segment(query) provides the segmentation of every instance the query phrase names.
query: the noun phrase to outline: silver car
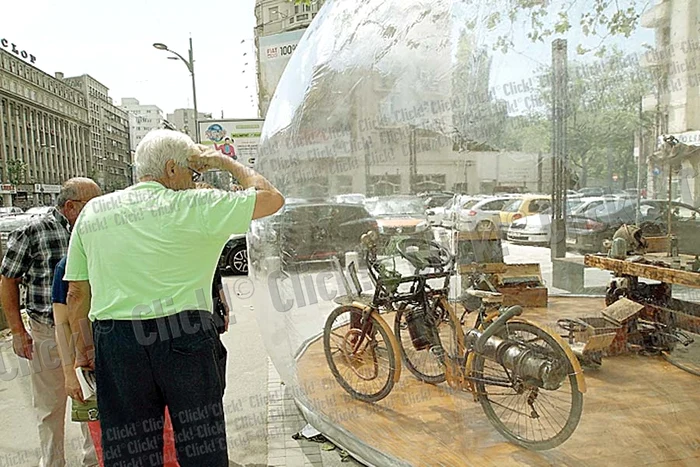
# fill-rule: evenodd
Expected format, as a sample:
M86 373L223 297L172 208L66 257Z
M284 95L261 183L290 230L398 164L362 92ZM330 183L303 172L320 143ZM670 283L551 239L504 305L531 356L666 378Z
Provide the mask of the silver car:
M551 237L551 207L541 213L532 215L513 221L507 232L507 240L515 243L519 243L535 245L549 245ZM576 198L567 200L567 216L575 212L584 206L588 206L590 202L605 199L601 197L589 197L585 198Z
M446 215L443 224L455 228L460 231L485 231L498 230L500 225L500 212L507 203L512 200L512 197L466 197L452 207Z

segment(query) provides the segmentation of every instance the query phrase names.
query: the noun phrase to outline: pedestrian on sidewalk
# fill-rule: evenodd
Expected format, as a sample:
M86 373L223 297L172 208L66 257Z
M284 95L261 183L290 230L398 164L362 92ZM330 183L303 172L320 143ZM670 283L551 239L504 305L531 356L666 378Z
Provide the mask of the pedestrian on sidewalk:
M83 330L78 324L87 317L93 322L94 353L90 347L91 338L88 334L77 339L76 365L95 369L103 451L112 453L104 465L157 465L163 446L162 425L166 405L174 427L178 461L181 466L228 467L228 461L223 404L223 383L222 358L212 315L211 287L218 256L230 235L246 233L252 219L271 215L281 208L285 199L264 177L216 151L196 144L185 134L167 130L154 130L141 141L135 153L135 169L140 182L124 190L101 197L85 210L70 241L65 280L69 282L68 309L71 328ZM202 172L213 169L229 171L246 190L238 192L193 189ZM136 441L140 449L128 449Z
M84 399L81 387L75 370L75 349L73 337L77 332L70 329L67 307L68 283L63 280L67 257L64 256L55 268L52 289L52 298L58 350L64 372L66 392L73 400L83 403ZM166 413L164 430L165 440L163 467L179 467L176 459L172 424ZM88 425L89 430L97 455L100 467L104 467L104 452L101 448L101 427L98 421L80 422Z
M101 194L100 188L93 180L86 178L74 178L65 182L58 196L54 209L44 215L35 217L26 225L12 232L8 238L7 251L0 268L0 299L12 333L13 349L18 356L32 361L31 383L33 404L37 420L41 452L40 467L65 467L64 438L67 397L63 370L58 357L51 298L52 281L55 267L62 257L66 255L69 243L70 231L87 202ZM86 426L82 425L83 444L82 449L82 466L97 466L97 460L93 444ZM27 285L26 305L30 330L26 329L20 310L19 283L23 281Z

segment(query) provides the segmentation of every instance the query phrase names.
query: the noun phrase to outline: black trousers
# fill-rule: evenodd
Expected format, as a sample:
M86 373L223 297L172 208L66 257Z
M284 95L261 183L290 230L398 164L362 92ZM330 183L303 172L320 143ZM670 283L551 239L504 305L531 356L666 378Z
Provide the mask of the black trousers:
M163 432L165 407L167 406L173 425L178 462L182 467L199 466L223 467L228 466L227 448L222 398L225 385L226 352L216 331L211 313L206 311L185 311L170 317L138 321L103 320L94 322L95 361L98 404L102 434L102 444L105 467L130 466L150 467L163 465Z

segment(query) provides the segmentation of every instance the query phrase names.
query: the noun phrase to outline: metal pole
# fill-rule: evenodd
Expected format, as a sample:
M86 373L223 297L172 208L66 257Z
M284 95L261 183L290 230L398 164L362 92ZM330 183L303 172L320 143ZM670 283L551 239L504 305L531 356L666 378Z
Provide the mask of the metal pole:
M567 66L567 40L559 39L552 42L552 155L553 159L552 190L552 213L550 251L551 259L566 257L566 194L568 174L566 162L566 115L568 108L568 94L567 89L568 85Z
M200 131L198 121L198 112L196 92L195 75L193 52L192 38L190 36L189 41L189 66L191 74L192 84L193 99L194 111L194 119L196 140L197 144L201 142L200 137Z
M539 153L538 151L537 172L537 187L538 193L542 193L543 192L543 188L542 184L543 180L542 178L543 174L543 166L542 168L543 160L541 150Z
M639 106L639 130L637 162L637 186L635 214L635 223L638 229L640 227L641 217L641 212L640 208L641 198L642 174L642 169L643 139L642 105L642 100L640 97Z
M672 185L673 169L672 164L673 163L669 162L668 169L669 172L668 177L668 207L667 232L670 240L670 236L672 233ZM669 255L670 253L670 246L671 242L669 241Z

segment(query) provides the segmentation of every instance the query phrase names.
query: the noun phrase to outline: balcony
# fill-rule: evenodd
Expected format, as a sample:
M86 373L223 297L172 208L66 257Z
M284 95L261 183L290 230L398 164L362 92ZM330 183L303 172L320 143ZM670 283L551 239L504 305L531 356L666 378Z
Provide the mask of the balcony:
M640 19L640 24L646 28L658 28L668 24L670 22L671 14L671 1L662 0L662 2L655 5L645 12Z
M308 26L316 15L316 13L306 12L291 16L288 20L288 25L286 28L288 31L301 28Z

